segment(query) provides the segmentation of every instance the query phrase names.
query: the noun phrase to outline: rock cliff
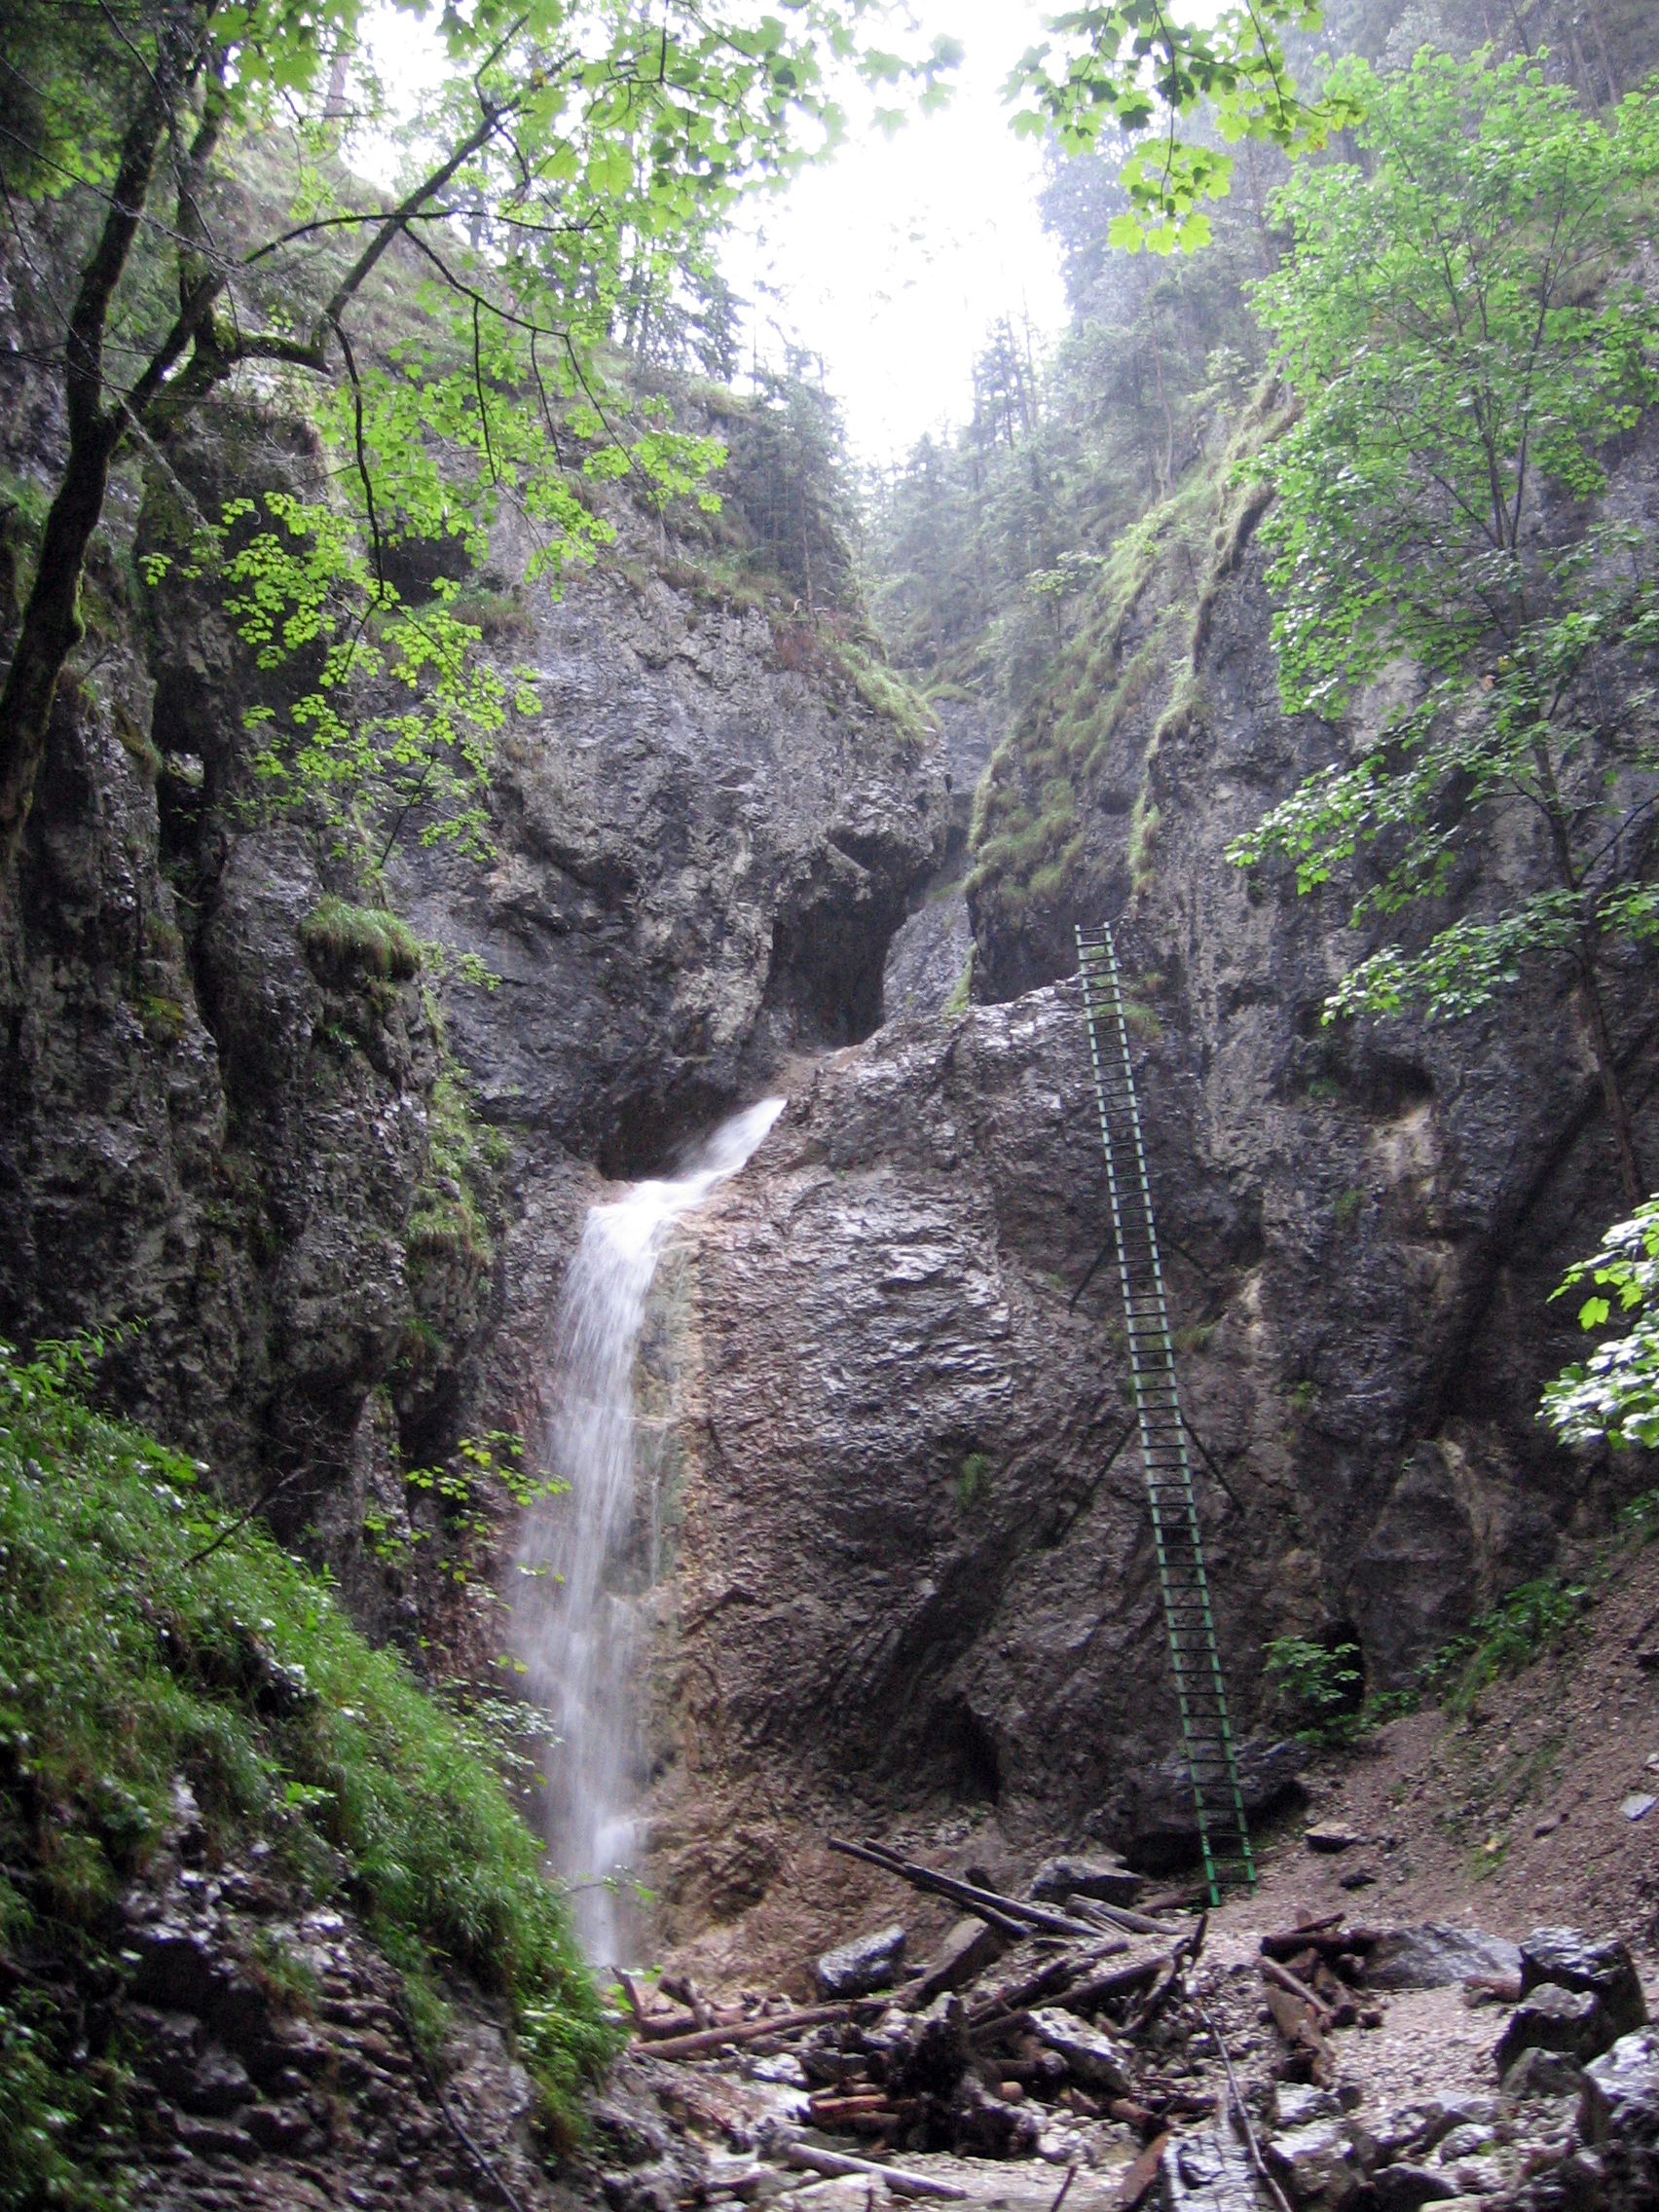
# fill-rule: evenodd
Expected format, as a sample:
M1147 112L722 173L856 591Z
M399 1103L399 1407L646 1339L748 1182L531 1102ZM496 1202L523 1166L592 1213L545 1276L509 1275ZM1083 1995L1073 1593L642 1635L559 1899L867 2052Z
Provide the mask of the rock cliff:
M802 647L784 603L716 585L618 499L612 553L556 603L522 583L528 549L506 528L472 588L500 666L534 671L535 695L503 736L488 868L414 845L390 861L389 897L444 955L356 947L313 927L325 903L362 897L315 814L260 822L244 713L309 671L258 672L208 586L174 569L146 591L132 557L165 542L165 511L184 496L208 513L233 493L314 483L319 456L307 431L230 400L148 473L117 484L88 584L89 643L60 687L53 753L4 929L0 1177L12 1228L0 1252L0 1328L20 1339L133 1323L106 1358L106 1382L137 1416L207 1455L231 1486L275 1481L282 1525L320 1524L380 1630L414 1633L406 1599L358 1556L361 1502L404 1513L388 1447L411 1465L452 1450L463 1417L487 1406L535 1429L535 1357L597 1160L619 1171L649 1163L793 1051L865 1036L878 1021L886 944L944 850L947 799L938 737L852 649ZM27 499L50 482L61 427L30 359L50 316L30 258L16 250L3 276L6 464ZM477 952L492 987L467 985L454 955Z
M518 587L524 550L505 531L483 574L501 663L535 670L537 697L503 739L489 868L415 844L388 864L390 895L418 935L481 957L496 986L333 950L308 925L350 885L308 823L249 827L239 811L248 672L219 614L171 582L141 603L124 553L143 525L133 486L94 571L94 641L60 699L55 764L37 804L6 940L0 1165L13 1231L0 1251L0 1327L23 1337L136 1320L106 1372L132 1411L202 1451L292 1530L312 1523L375 1632L482 1662L494 1629L364 1543L365 1525L407 1529L402 1474L488 1424L544 1432L552 1322L565 1263L602 1177L648 1169L728 1104L786 1081L791 1112L663 1271L641 1387L662 1393L672 1570L657 1598L647 1766L668 1838L699 1803L701 1871L663 1876L687 1917L746 1910L764 1895L784 1846L757 1831L716 1881L709 1835L753 1788L788 1822L819 1789L852 1788L872 1804L994 1804L1008 1832L1131 1833L1135 1779L1169 1749L1172 1715L1113 1302L1094 1125L1071 968L1073 921L1110 917L1120 932L1225 1650L1246 1721L1272 1634L1356 1635L1372 1684L1396 1683L1474 1612L1601 1525L1637 1475L1555 1452L1534 1423L1537 1389L1574 1334L1546 1293L1609 1210L1614 1184L1588 1054L1555 985L1456 1030L1324 1028L1319 1009L1352 951L1344 906L1244 880L1225 846L1333 749L1331 732L1279 715L1253 510L1208 482L1184 490L1148 562L1114 583L1093 763L1065 821L1045 828L1043 716L997 749L972 824L964 801L992 735L983 711L946 701L943 743L888 708L855 657L802 643L793 620L682 564L622 509L616 554L552 605ZM315 464L304 438L251 440L233 413L171 464L205 491L239 468L302 473ZM1645 970L1622 980L1619 1035L1651 1153L1655 1042ZM39 475L55 434L23 365L28 298L17 278L13 466ZM1621 461L1615 496L1650 524L1655 446L1645 431Z
M676 1929L750 1911L790 1846L756 1847L750 1876L673 1904L736 1804L856 1801L877 1815L993 1807L1003 1836L1137 1839L1148 1769L1173 1743L1174 1716L1110 1269L1084 1282L1107 1231L1077 982L1072 922L1103 915L1117 926L1223 1647L1241 1726L1260 1718L1262 1644L1286 1632L1358 1643L1369 1687L1391 1688L1512 1587L1573 1556L1649 1478L1641 1467L1558 1450L1535 1419L1540 1384L1576 1351L1574 1320L1548 1294L1616 1203L1617 1172L1565 976L1456 1027L1323 1025L1323 1000L1356 952L1343 901L1247 881L1225 848L1333 751L1334 733L1279 714L1261 561L1236 511L1223 510L1204 592L1183 610L1144 577L1118 641L1122 664L1173 629L1177 647L1122 718L1077 810L1078 850L1056 895L979 866L970 880L980 1006L903 1017L815 1072L743 1179L714 1204L660 1290L679 1405L679 1568L662 1607L650 1754L662 1815L660 1878ZM1634 965L1620 979L1619 1036L1649 1156L1658 1140L1650 977ZM1614 498L1652 500L1652 431L1629 456ZM1010 740L986 786L1028 771Z

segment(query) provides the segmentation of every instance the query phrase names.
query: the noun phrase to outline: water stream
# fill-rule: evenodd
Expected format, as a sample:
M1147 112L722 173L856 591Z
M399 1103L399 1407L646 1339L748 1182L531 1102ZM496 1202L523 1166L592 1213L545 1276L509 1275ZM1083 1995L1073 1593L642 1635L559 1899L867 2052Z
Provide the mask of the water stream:
M636 1441L633 1375L646 1297L671 1228L749 1161L786 1103L771 1097L719 1125L680 1176L639 1183L618 1199L592 1207L565 1281L555 1334L547 1468L569 1490L535 1506L521 1533L514 1583L514 1641L529 1697L554 1716L558 1737L546 1758L548 1839L556 1869L578 1886L573 1901L577 1933L595 1965L628 1964L617 1954L624 1919L607 1880L628 1865L633 1846L636 1611L639 1598L613 1586L634 1518Z

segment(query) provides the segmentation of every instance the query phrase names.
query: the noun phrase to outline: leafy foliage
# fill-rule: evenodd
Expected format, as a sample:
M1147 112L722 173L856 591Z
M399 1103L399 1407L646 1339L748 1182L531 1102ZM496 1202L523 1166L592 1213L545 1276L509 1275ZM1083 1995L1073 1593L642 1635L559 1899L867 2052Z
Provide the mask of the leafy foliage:
M1530 62L1455 61L1425 51L1404 77L1382 80L1356 63L1344 76L1365 107L1368 169L1338 166L1297 173L1275 204L1296 231L1296 254L1256 292L1303 412L1272 450L1274 631L1285 708L1339 718L1361 686L1403 653L1422 680L1365 754L1315 774L1231 851L1238 865L1287 859L1304 893L1378 847L1352 910L1355 927L1454 892L1509 821L1540 849L1542 882L1457 917L1413 947L1386 942L1348 975L1326 1014L1394 1014L1416 1004L1442 1019L1479 1011L1520 977L1528 954L1571 958L1628 1185L1637 1171L1598 980L1607 945L1651 938L1659 914L1648 879L1659 759L1643 678L1659 648L1659 602L1639 535L1593 506L1605 485L1605 449L1659 392L1659 307L1639 282L1638 259L1654 227L1650 184L1659 174L1659 99L1633 94L1606 129Z
M1120 179L1129 205L1112 221L1111 243L1128 251L1200 248L1210 240L1210 219L1200 203L1228 196L1234 161L1190 130L1196 110L1207 108L1224 142L1267 141L1290 156L1316 151L1361 113L1352 86L1337 83L1312 102L1300 96L1283 43L1286 30L1317 31L1324 12L1313 0L1257 0L1221 10L1210 26L1183 22L1166 0L1115 0L1113 4L1071 10L1049 20L1050 41L1029 50L1009 79L1009 96L1030 101L1015 119L1015 129L1036 135L1052 130L1067 153L1090 150L1109 127L1133 136L1159 124L1124 164Z
M1586 1361L1568 1366L1545 1390L1540 1414L1565 1443L1659 1446L1659 1197L1653 1197L1608 1229L1596 1252L1571 1266L1553 1297L1560 1298L1588 1281L1595 1291L1578 1309L1579 1324L1587 1331L1604 1327L1617 1311L1630 1324L1624 1333L1601 1345Z
M1539 524L1539 486L1572 503L1595 498L1605 486L1604 450L1658 391L1659 312L1639 284L1638 258L1653 218L1641 188L1659 173L1659 114L1647 95L1632 95L1608 130L1529 61L1458 63L1425 49L1407 75L1383 80L1359 63L1343 68L1367 111L1359 138L1373 162L1301 170L1277 193L1274 213L1295 229L1295 255L1255 288L1256 305L1274 336L1274 359L1305 408L1271 458L1281 504L1264 534L1280 548L1272 578L1280 602L1274 631L1287 710L1336 714L1393 654L1407 651L1433 677L1459 675L1497 639L1512 654L1530 621L1556 608L1590 569L1580 543Z
M1454 1714L1467 1714L1482 1691L1493 1682L1518 1672L1545 1652L1559 1647L1577 1624L1589 1595L1585 1588L1567 1584L1551 1575L1520 1585L1472 1624L1465 1635L1447 1643L1419 1674L1419 1689L1441 1700Z
M322 432L334 479L327 497L282 496L203 516L185 496L177 555L222 573L238 620L265 666L318 645L322 677L270 733L265 776L372 817L387 843L419 812L424 833L482 848L489 747L511 701L445 593L418 611L392 573L400 546L448 543L473 561L508 513L534 543L530 572L550 584L608 536L598 488L624 477L647 505L705 499L718 443L676 426L666 400L633 397L606 368L618 331L639 336L642 301L671 293L748 183L786 175L843 129L830 76L837 68L933 99L955 47L904 57L864 40L874 0L813 0L759 18L740 4L459 0L438 20L446 74L407 129L408 172L389 203L343 166L354 140L394 122L359 48L369 0L113 0L95 10L25 10L41 71L20 167L33 184L83 206L92 236L59 347L70 444L0 704L0 837L15 851L44 749L56 677L79 639L76 590L112 464L135 446L167 477L166 441L213 393L256 364L283 407L308 406ZM282 148L286 173L265 193L235 191L233 167L254 142ZM354 60L353 99L314 97L336 55Z
M1295 1634L1272 1640L1265 1646L1267 1678L1289 1711L1293 1725L1305 1741L1325 1746L1349 1742L1359 1733L1364 1716L1360 1697L1364 1675L1356 1663L1360 1654L1352 1643L1329 1645Z
M347 978L368 975L386 979L406 979L419 973L422 963L421 945L405 923L386 909L360 907L330 895L301 922L299 936L307 955L323 973Z
M555 2125L571 2125L579 2075L608 2054L609 2039L556 1892L540 1874L540 1850L504 1796L487 1729L433 1704L390 1652L371 1650L350 1627L323 1581L282 1553L256 1523L229 1529L199 1493L199 1468L134 1427L92 1411L69 1386L79 1352L59 1346L27 1360L0 1351L0 1827L9 1868L32 1860L40 1870L32 1901L0 1879L0 1916L50 1915L39 1935L95 1947L117 1886L145 1856L168 1816L174 1776L190 1782L210 1829L227 1841L265 1834L296 1881L324 1896L342 1880L392 1956L417 1977L447 1961L500 1993L520 2019L535 2013L535 2065ZM0 2109L0 2170L51 2177L93 2143L114 2088L88 2097L66 2078L64 2051L8 1997L9 2083ZM71 2116L65 2129L39 2116L59 2106Z

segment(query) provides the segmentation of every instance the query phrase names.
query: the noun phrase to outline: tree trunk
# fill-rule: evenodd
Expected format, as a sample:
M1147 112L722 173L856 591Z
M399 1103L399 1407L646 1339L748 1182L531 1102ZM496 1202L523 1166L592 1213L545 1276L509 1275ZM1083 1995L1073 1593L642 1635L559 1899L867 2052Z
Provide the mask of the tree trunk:
M113 440L105 432L73 453L46 523L35 578L0 704L0 876L11 869L19 844L44 751L55 687L64 662L85 632L77 605L86 549L102 510Z
M69 653L83 635L78 600L86 549L102 511L111 460L128 424L124 409L104 405L104 341L110 303L123 274L149 192L159 144L191 65L191 41L177 29L158 42L156 65L144 99L128 129L98 240L83 271L64 344L64 391L69 442L68 461L43 534L36 573L0 702L0 881L9 875L18 852L44 752L56 682Z
M1624 1197L1633 1210L1646 1197L1631 1116L1618 1072L1615 1052L1597 976L1593 945L1582 943L1576 960L1578 992L1590 1031L1607 1117L1614 1140Z

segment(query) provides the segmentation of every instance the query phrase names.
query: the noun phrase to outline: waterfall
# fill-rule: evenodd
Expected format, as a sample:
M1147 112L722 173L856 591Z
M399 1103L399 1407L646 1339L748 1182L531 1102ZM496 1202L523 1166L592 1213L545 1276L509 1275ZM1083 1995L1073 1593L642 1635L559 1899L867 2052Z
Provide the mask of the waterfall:
M619 1915L604 1881L629 1862L634 1841L630 1781L636 1601L607 1584L627 1543L633 1517L635 1456L633 1371L646 1296L671 1227L749 1161L787 1101L770 1097L719 1125L679 1177L641 1182L620 1198L591 1207L564 1284L555 1335L547 1470L570 1489L535 1505L521 1533L514 1583L514 1642L528 1696L553 1715L558 1733L546 1759L548 1839L555 1866L578 1887L573 1902L577 1933L595 1965L618 1964Z

